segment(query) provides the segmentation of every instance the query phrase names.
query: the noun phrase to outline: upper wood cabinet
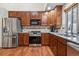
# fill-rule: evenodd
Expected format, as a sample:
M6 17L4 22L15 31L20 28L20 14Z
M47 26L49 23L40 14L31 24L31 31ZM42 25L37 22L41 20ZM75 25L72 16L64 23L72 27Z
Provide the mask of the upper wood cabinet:
M43 12L42 14L42 18L41 25L48 25L48 12Z
M51 11L49 11L48 14L48 24L50 27L51 23Z
M16 17L16 13L17 15L16 11L9 11L8 16L11 17Z
M30 25L30 12L18 11L9 11L9 17L20 17L21 19L21 25L23 26Z
M54 27L55 23L54 14L55 13L54 10L50 10L52 11L42 13L42 25L46 25L51 26L53 25Z
M51 12L50 10L51 16L51 20L50 25L53 25L54 27L55 23L55 18L54 14L55 16L55 11L53 9Z
M62 6L61 5L57 5L55 9L55 17L54 15L55 19L55 22L56 28L60 28L62 23Z
M55 24L54 19L55 21L54 16L54 12L55 14L54 10L52 10L48 12L48 25L50 26L54 25L53 26L55 25L54 22Z
M22 14L22 24L23 26L30 25L30 13L29 12L25 12L23 13Z
M25 26L30 25L30 19L40 19L41 21L41 25L45 25L52 26L52 25L57 27L55 28L60 28L62 23L62 6L61 5L57 5L55 9L56 10L52 10L47 12L33 12L19 11L9 11L9 17L20 17L21 19L22 26Z
M42 13L40 12L31 12L31 19L41 19L42 17Z

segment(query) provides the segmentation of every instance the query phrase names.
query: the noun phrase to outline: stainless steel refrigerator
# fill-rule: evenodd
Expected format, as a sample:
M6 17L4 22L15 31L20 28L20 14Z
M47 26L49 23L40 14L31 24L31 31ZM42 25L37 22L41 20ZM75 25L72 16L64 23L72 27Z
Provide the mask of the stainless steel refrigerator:
M17 47L18 45L18 32L21 31L20 22L21 21L17 18L2 18L2 48L8 48Z

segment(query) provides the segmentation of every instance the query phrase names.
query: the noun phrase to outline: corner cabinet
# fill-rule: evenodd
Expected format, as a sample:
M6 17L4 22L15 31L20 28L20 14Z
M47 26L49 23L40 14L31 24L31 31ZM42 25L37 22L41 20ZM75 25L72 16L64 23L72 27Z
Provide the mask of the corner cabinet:
M9 17L13 17L18 18L19 17L21 21L21 25L24 26L30 25L30 12L20 11L10 11L8 12L9 14L8 18Z
M50 44L49 46L50 48L56 57L57 56L67 56L67 41L65 39L55 35L51 34L49 34L49 38L50 42L49 40Z

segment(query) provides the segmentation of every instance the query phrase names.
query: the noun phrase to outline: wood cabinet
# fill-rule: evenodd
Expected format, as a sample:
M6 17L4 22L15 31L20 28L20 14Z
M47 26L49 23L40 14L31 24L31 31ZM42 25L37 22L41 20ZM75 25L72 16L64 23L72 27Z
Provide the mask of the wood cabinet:
M23 12L22 15L22 24L23 26L30 25L30 13L28 12Z
M42 18L41 25L48 25L48 12L43 12L42 14Z
M18 35L18 42L19 46L23 46L24 44L23 39L23 35L24 34L20 33Z
M16 11L9 11L9 12L8 16L11 17L16 17L16 13L17 15Z
M19 46L28 46L29 44L29 34L27 33L19 33L18 39L19 43Z
M40 12L31 12L31 19L41 19L42 17L42 13Z
M55 16L55 11L53 10L50 11L51 15L51 20L50 25L56 26L55 25L55 18L54 14Z
M67 56L67 42L64 38L58 37L58 56Z
M55 19L54 17L55 21L55 24L56 28L60 28L62 23L62 6L61 5L57 5L55 9L55 17L54 15Z
M44 25L53 26L51 25L55 26L55 24L54 13L55 13L54 10L52 10L48 12L43 12L42 15L42 25Z
M49 34L47 33L42 33L41 40L42 38L41 43L42 41L42 45L49 45Z
M48 12L48 21L47 21L49 26L52 25L51 22L51 12L52 11Z
M49 46L53 52L55 56L66 56L67 54L67 41L65 39L52 34L50 34L49 37L50 42L49 40L50 44Z
M40 19L41 21L41 25L45 25L52 26L52 25L57 27L55 28L60 28L62 23L62 7L63 6L59 5L57 6L56 6L55 10L53 10L46 12L33 12L19 11L9 11L8 14L9 12L9 17L20 17L21 19L21 24L22 26L26 26L30 25L30 19Z
M50 34L50 48L56 57L57 55L57 43L58 45L57 40L56 36Z
M19 17L21 20L21 25L24 26L30 25L30 12L18 11L9 11L8 14L9 12L9 17Z
M67 46L66 45L59 42L58 43L58 56L67 56Z

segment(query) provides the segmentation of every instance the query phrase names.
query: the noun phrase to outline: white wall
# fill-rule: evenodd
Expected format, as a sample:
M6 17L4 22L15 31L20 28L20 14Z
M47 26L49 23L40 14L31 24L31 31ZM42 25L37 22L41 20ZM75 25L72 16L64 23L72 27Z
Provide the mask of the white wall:
M8 17L8 10L4 8L0 7L0 18L4 17Z
M4 17L8 17L8 11L4 8L0 8L0 48L2 45L2 18Z
M50 32L50 29L45 28L47 29L44 28L42 29L23 29L22 32L26 32L27 33L31 31L40 31L42 33L46 33Z

